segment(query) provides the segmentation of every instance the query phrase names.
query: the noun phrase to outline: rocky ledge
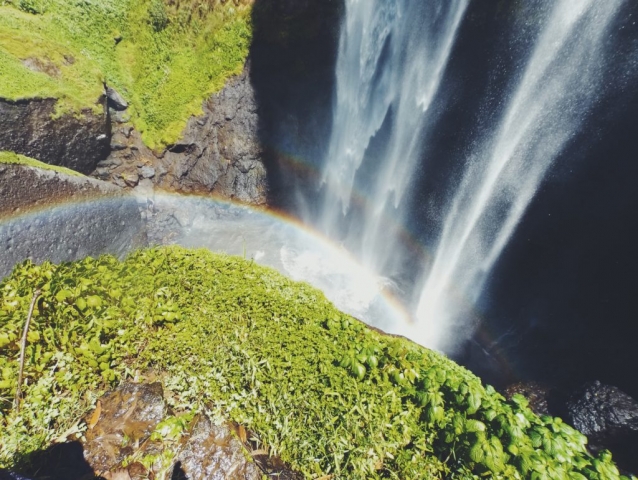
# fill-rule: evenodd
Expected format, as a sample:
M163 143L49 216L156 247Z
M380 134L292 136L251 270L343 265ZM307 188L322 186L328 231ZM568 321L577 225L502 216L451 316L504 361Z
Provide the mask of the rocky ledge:
M7 218L0 225L0 244L4 246L0 258L0 280L9 274L13 266L28 258L39 264L47 259L54 262L67 261L108 253L121 255L133 248L138 248L146 244L145 233L136 199L124 195L123 189L111 184L83 176L74 176L54 171L20 165L10 165L0 164L0 218Z
M144 145L141 136L130 123L126 111L109 110L113 125L109 157L99 163L93 175L97 178L111 182L124 188L135 187L140 184L152 185L165 190L188 193L209 194L253 204L265 204L267 190L266 171L261 159L262 152L258 136L258 119L255 95L250 82L248 65L241 75L230 80L224 89L203 104L203 115L190 118L180 141L158 154Z
M210 97L203 105L203 115L190 118L180 141L157 153L145 145L140 134L130 121L126 100L112 88L105 86L105 95L97 102L105 108L104 114L97 115L87 110L78 115L55 116L56 99L36 99L14 102L0 99L0 149L25 155L49 164L63 166L114 184L125 189L141 186L184 193L208 194L252 204L266 203L267 181L258 134L257 102L250 80L250 70L247 64L242 75L230 79L224 89Z
M77 115L68 114L56 116L56 99L38 99L11 101L0 98L0 150L10 151L40 160L45 163L66 167L84 174L89 174L94 170L98 162L109 156L109 140L110 130L105 114L95 114L90 108Z

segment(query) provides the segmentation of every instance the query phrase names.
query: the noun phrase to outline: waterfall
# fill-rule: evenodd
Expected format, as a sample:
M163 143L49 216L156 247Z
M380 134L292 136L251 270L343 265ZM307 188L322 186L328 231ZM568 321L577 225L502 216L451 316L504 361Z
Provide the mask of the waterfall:
M541 32L517 86L508 100L504 115L493 135L467 164L466 172L446 216L432 267L426 275L417 310L419 326L415 331L419 342L448 351L473 334L472 325L468 325L469 312L481 293L489 274L512 235L550 166L578 131L602 89L601 81L604 67L603 50L609 27L623 0L557 0Z
M521 68L507 74L501 117L475 140L461 167L452 170L462 172L441 213L441 226L433 225L427 236L435 241L431 263L420 266L422 272L404 296L414 299L412 326L390 331L408 336L421 344L449 352L472 336L476 321L475 306L495 265L552 164L578 132L602 93L608 34L613 21L625 0L538 0L537 30L524 29L515 33L530 46ZM429 160L422 155L438 118L433 112L437 96L444 88L443 77L470 0L345 0L346 10L338 51L332 132L322 170L321 197L318 216L308 220L357 256L368 269L391 278L400 273L412 259L399 244L400 226L409 220L411 212L406 212L414 186L412 180L422 163ZM459 158L448 158L448 163L458 165Z
M402 198L409 189L411 175L419 161L420 142L427 127L429 109L439 87L453 44L455 35L469 0L424 1L404 0L346 0L346 15L341 34L336 71L336 100L334 108L333 130L323 171L324 199L319 224L326 234L343 239L350 250L355 251L366 265L376 271L387 270L389 262L396 261L397 249L393 249L386 217L400 220L404 213ZM374 173L374 180L365 185L366 201L365 210L354 228L352 218L348 217L356 177L372 139L385 122L389 122L390 137L383 152L383 162Z

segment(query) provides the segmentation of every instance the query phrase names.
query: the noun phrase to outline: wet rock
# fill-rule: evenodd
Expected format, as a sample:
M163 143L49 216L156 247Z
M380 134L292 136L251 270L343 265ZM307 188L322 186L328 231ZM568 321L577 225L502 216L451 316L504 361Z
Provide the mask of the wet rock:
M262 479L260 470L253 462L246 460L246 453L242 444L231 432L227 425L215 426L204 416L198 416L194 422L189 438L178 458L183 472L190 480L258 480Z
M603 384L596 381L585 385L573 395L567 403L566 408L568 421L577 429L589 437L589 447L594 451L605 449L611 450L615 459L621 467L638 473L638 459L635 454L638 450L638 402L634 399L616 387Z
M105 86L105 94L107 98L109 107L117 111L122 111L128 109L128 104L120 94L116 90L111 87Z
M124 124L128 122L130 122L131 118L130 114L124 111L113 110L112 108L108 110L111 118L111 121L117 124Z
M120 256L146 244L146 232L134 197L126 195L123 190L109 183L86 177L68 175L53 171L18 165L0 165L0 217L4 219L0 226L0 279L9 274L14 266L28 258L37 263L49 260L56 263L109 253Z
M267 186L266 171L262 161L262 151L258 133L258 120L256 99L250 80L250 70L247 66L243 74L228 81L224 89L210 98L203 106L204 115L190 119L180 140L162 152L155 152L145 146L140 134L127 123L114 125L113 136L111 143L112 151L109 160L115 163L105 171L103 162L93 175L130 188L129 182L118 181L125 174L137 173L137 167L142 165L141 177L151 179L157 187L166 190L189 193L212 194L253 204L262 204L266 202Z
M126 149L128 146L128 139L124 131L120 129L115 131L115 132L111 138L110 143L110 147L112 151L117 151ZM109 156L109 160L112 162L116 161Z
M532 411L538 415L550 415L549 402L550 392L549 388L537 382L529 381L531 382L520 382L507 387L504 392L505 397L509 400L516 394L520 394L527 398L529 402L529 406Z
M67 167L85 174L91 173L96 167L97 163L109 156L109 125L105 115L94 113L90 110L85 110L78 115L70 114L54 118L56 99L39 99L15 101L0 99L0 150L6 150L32 157L49 164Z
M567 404L568 418L575 428L596 441L600 441L606 438L624 434L638 433L638 401L626 394L616 387L605 385L596 381L584 386L581 390L574 394Z
M99 419L95 425L86 432L86 442L84 446L85 458L97 472L107 472L120 464L122 460L139 448L142 441L148 438L158 424L166 414L166 406L164 401L161 383L145 384L125 383L112 393L106 395L100 400L101 412Z
M592 438L602 438L606 436L624 433L638 432L638 401L626 394L616 387L601 384L598 380L586 385L574 395L567 405L569 420L579 431Z
M130 187L134 187L138 184L139 180L139 176L136 172L132 172L130 173L126 173L122 174L122 178L126 184L126 185Z

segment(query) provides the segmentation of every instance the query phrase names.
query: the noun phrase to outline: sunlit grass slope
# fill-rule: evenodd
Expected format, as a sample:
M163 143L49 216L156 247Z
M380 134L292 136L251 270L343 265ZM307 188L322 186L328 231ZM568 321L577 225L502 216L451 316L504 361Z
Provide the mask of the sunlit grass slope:
M203 100L212 93L221 89L229 76L240 73L246 58L251 38L250 9L246 0L222 4L217 0L0 0L0 97L12 100L34 98L58 98L58 113L77 112L86 108L97 108L96 103L103 91L103 81L116 88L131 105L133 123L142 132L144 141L155 149L176 141L189 116L200 112Z
M23 263L0 286L0 466L9 464L16 456L44 446L71 426L103 391L125 379L151 371L162 378L175 413L201 411L238 422L256 432L273 453L277 453L307 478L360 479L369 478L424 479L449 478L616 479L620 477L607 452L594 459L585 452L586 438L556 418L534 416L521 396L510 402L462 368L442 356L403 339L384 336L336 309L319 291L241 258L171 247L136 252L122 263L109 256L60 265ZM28 383L21 413L16 413L11 404L18 372L19 338L35 289L42 290L28 338L25 374Z

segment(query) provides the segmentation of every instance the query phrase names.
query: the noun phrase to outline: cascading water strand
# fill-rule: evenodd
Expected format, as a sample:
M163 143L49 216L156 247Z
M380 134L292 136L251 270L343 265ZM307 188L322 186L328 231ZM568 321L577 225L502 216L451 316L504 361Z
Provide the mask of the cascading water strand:
M333 131L323 172L325 198L319 221L322 230L330 235L344 238L348 248L354 251L369 268L378 272L392 270L392 264L398 263L399 248L392 248L393 239L383 218L399 220L403 217L406 203L402 201L410 186L411 173L420 160L421 141L428 127L429 109L439 89L449 59L456 34L469 0L418 2L407 0L347 0L345 21L342 29L336 73L337 90L334 110ZM370 142L385 122L390 122L390 137L384 150L384 159L378 171L374 172L375 181L365 186L368 200L354 231L349 231L350 218L345 217L349 210L357 175L363 165Z
M416 329L417 341L448 351L469 338L473 330L467 323L467 305L473 305L482 292L486 279L514 231L552 163L576 133L600 93L600 83L604 67L603 56L606 33L623 0L559 0L555 5L539 38L516 89L510 99L501 124L474 162L470 162L463 180L448 212L433 264L421 293L417 313L420 328Z

